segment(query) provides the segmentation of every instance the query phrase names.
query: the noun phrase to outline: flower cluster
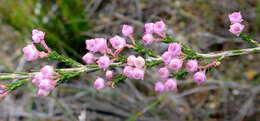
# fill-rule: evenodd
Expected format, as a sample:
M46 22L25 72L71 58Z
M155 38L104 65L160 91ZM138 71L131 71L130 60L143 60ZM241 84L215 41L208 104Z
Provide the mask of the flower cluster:
M25 57L27 61L34 61L40 58L43 58L48 56L48 54L43 51L41 51L37 50L37 49L34 44L30 44L28 45L22 49ZM44 39L45 33L39 30L34 29L32 32L32 39L34 43L40 43L48 52L49 54L51 51L47 45L46 44Z
M145 66L145 62L144 58L143 58L140 56L137 57L133 55L130 55L127 59L127 67L126 65L123 71L123 74L129 78L135 79L138 80L143 80L144 78L145 71L144 66Z
M32 82L34 85L38 87L38 96L40 96L44 97L48 95L52 89L54 89L57 82L55 79L58 74L55 72L53 66L45 65L47 66L45 66L41 69L39 73L38 73L33 77Z
M146 23L144 26L145 30L144 34L142 38L144 42L142 42L146 45L152 44L152 43L156 41L161 40L160 38L156 39L157 38L154 38L153 34L155 34L163 38L165 37L166 26L162 20L160 21L158 21L154 23Z
M229 19L231 23L229 31L234 34L234 35L239 36L243 30L245 26L242 24L240 23L244 21L243 20L242 16L240 12L234 12L230 14L229 15Z

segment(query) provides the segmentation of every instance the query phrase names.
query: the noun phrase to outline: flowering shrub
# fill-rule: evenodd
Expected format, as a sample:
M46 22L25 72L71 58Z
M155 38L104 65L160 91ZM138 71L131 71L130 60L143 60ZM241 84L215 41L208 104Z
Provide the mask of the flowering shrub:
M0 85L0 97L2 97L26 83L30 82L37 87L38 91L37 95L44 97L48 95L55 87L62 83L64 83L69 79L78 75L84 72L91 72L100 70L100 71L104 72L104 77L96 77L96 79L93 83L93 87L98 90L100 90L110 86L114 88L116 84L126 79L126 78L138 80L144 80L148 69L151 67L158 67L157 76L158 74L158 80L154 85L155 92L160 93L170 92L177 90L178 81L183 79L190 74L191 74L195 83L202 84L207 81L206 73L212 68L220 65L224 57L238 55L254 53L260 53L260 46L258 42L253 40L250 36L242 32L245 26L240 22L244 21L240 12L235 12L229 15L229 17L231 23L229 31L236 36L257 47L238 50L233 50L217 53L202 54L195 51L178 41L165 34L167 29L165 24L162 20L152 23L146 23L144 26L145 30L141 41L134 37L134 28L130 25L122 25L122 35L124 36L116 35L110 39L104 38L97 38L85 40L87 52L82 58L86 65L80 63L70 58L61 55L51 50L45 42L45 32L36 29L32 31L32 40L33 44L30 44L23 48L24 55L27 61L35 61L39 59L46 58L67 64L71 66L71 68L57 69L50 65L46 65L38 72L26 73L28 72L10 73L0 75L0 80L19 79L19 80L7 85ZM141 44L148 45L157 43L167 43L168 47L165 52L158 54L143 47ZM201 59L216 58L215 60L205 65L199 64ZM122 55L122 52L126 49L131 50L136 52L136 54L130 55ZM40 44L46 51L39 51L34 44ZM123 72L115 72L113 68L121 68Z

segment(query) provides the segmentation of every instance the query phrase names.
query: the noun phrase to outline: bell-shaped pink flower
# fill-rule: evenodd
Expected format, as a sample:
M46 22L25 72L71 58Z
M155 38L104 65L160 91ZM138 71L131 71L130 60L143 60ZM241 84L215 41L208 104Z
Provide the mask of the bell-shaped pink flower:
M166 27L165 23L161 20L162 21L157 21L154 25L154 32L159 33L164 33L166 31Z
M168 51L167 51L163 53L161 57L162 57L162 59L165 64L169 64L170 62L173 57L173 55Z
M125 36L132 36L134 29L132 26L124 24L122 28L122 34Z
M164 84L163 83L159 81L160 82L156 82L155 85L155 89L154 87L155 92L160 93L164 93L166 91L165 88Z
M151 34L144 34L142 38L144 40L144 44L147 45L152 44L154 41L153 35Z
M198 84L204 83L207 79L204 71L200 71L196 72L193 76L194 81Z
M43 74L44 78L51 78L51 76L55 75L54 67L49 65L44 66L43 68L41 68L40 72Z
M104 55L106 53L107 47L107 40L104 38L96 38L95 40L96 46L99 52L103 53Z
M93 53L89 52L85 54L82 58L83 59L85 63L90 64L94 63L95 61L95 57Z
M107 69L111 63L111 62L108 56L104 55L105 56L100 57L97 62L98 66L103 69Z
M134 66L135 64L136 56L132 55L131 55L129 56L128 56L127 60L127 64L130 66Z
M33 61L38 59L39 57L39 53L40 53L33 44L29 44L31 45L27 45L27 46L23 48L23 52L25 57L27 61Z
M42 72L37 73L34 77L33 76L32 82L35 86L39 86L40 82L40 81L44 79L44 76Z
M235 24L230 25L230 27L229 31L237 36L239 36L243 30L244 29L244 25L239 23L235 23Z
M92 52L97 52L98 50L98 48L97 48L95 39L90 39L85 41L86 43L86 49Z
M193 72L197 71L198 67L198 63L197 60L193 59L194 60L188 60L188 62L187 62L185 67L186 67L187 72Z
M112 70L108 70L107 72L106 70L106 79L108 80L112 80L113 76L113 71Z
M173 91L177 89L177 84L176 79L168 79L164 84L165 87L167 91Z
M237 23L241 23L243 20L242 16L240 12L234 12L228 15L229 17L229 21L230 19L231 24Z
M158 71L158 74L161 79L166 79L170 76L170 72L166 67L162 67L164 68L160 68Z
M100 90L104 88L105 86L105 82L103 78L98 77L94 82L93 87L98 90Z
M123 72L124 75L130 78L132 78L132 75L134 68L130 66L125 66Z
M139 56L136 58L135 59L134 63L135 67L139 68L143 68L145 64L145 61L143 57Z
M133 72L131 72L132 75L130 76L134 79L139 80L143 80L144 78L145 70L140 68L135 68L134 67Z
M144 26L145 30L145 34L153 34L154 32L154 23L146 23Z
M49 90L49 91L53 89L55 86L55 82L53 80L47 79L42 79L44 80L40 80L39 86L38 84L39 89Z
M45 33L42 31L35 29L33 29L32 34L32 39L34 43L42 43L40 42L44 41L44 39Z
M168 66L169 66L169 68L176 72L177 72L181 69L183 62L181 59L177 58L173 58L170 62Z
M37 95L41 97L45 97L49 95L50 91L49 90L39 89L37 93Z
M115 36L109 40L113 48L118 49L124 48L126 45L126 40L123 38L117 35Z
M170 52L173 56L177 56L182 54L182 49L181 51L182 47L181 49L181 44L177 43L170 43L168 47L168 52Z

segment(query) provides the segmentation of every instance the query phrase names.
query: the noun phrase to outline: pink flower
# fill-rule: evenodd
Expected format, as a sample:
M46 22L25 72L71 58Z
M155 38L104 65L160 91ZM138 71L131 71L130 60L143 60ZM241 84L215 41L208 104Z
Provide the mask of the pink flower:
M144 25L145 29L145 34L150 34L154 33L154 23L147 23Z
M131 56L128 56L127 60L127 64L130 66L134 66L135 64L136 57L133 55L129 55Z
M193 59L195 60L188 60L188 62L186 64L186 68L187 72L193 72L197 71L198 67L198 63L197 60Z
M41 72L38 73L33 77L32 82L35 86L39 86L40 82L40 81L44 79L43 73Z
M135 58L134 63L135 67L139 68L143 68L145 64L145 62L144 58L140 57L142 56L137 56L139 57Z
M106 70L106 79L108 80L112 80L113 76L113 71L112 70L108 70L107 72Z
M199 71L197 72L193 75L193 77L194 81L198 84L200 84L206 81L207 79L204 71Z
M134 28L132 26L124 24L122 28L122 34L125 36L132 36Z
M134 68L132 73L131 71L131 77L134 79L139 80L143 80L144 79L144 75L145 73L144 69L139 68Z
M165 87L167 91L173 91L177 89L177 84L176 79L168 79L164 84Z
M31 45L27 45L27 46L23 48L23 52L25 57L27 61L33 61L38 59L39 57L39 52L33 44L29 44Z
M42 73L44 78L51 78L51 76L55 75L54 67L49 65L44 66L43 68L41 68L40 72Z
M88 49L90 51L96 53L94 52L98 52L105 53L107 49L107 44L106 39L102 38L97 38L88 40L85 41L87 46L86 45L86 49Z
M130 66L125 66L123 72L124 75L130 78L132 78L132 75L134 68Z
M39 89L37 93L37 95L41 97L45 97L49 95L48 94L51 92L49 90Z
M33 29L32 34L32 39L34 43L42 43L40 42L44 41L44 39L45 33L39 30L35 29Z
M111 43L113 48L118 49L124 48L126 45L126 40L123 38L117 35L115 36L114 37L110 39L110 43Z
M170 52L173 56L177 56L181 54L182 54L181 45L178 43L172 43L170 44L169 44L168 48L168 52Z
M98 50L98 48L97 48L95 39L90 39L85 41L86 45L86 49L87 49L92 52L97 52Z
M144 44L147 45L152 44L154 41L153 35L151 34L144 34L142 38L144 40Z
M98 77L95 81L93 85L94 88L98 90L100 90L104 88L105 86L105 82L103 78Z
M155 92L160 93L164 93L165 91L165 87L163 83L161 82L156 82L155 85L155 90L154 88Z
M173 56L171 55L173 54L168 51L167 51L163 53L161 57L162 57L162 59L165 64L169 64Z
M229 21L230 19L231 24L238 23L242 22L243 20L242 16L240 12L234 12L228 15L229 17Z
M170 71L165 67L161 68L160 68L158 72L159 75L161 79L165 79L169 77L170 75Z
M165 24L162 20L157 22L154 24L154 32L158 33L162 33L166 31L166 25Z
M89 52L90 53L86 53L82 58L84 61L85 62L88 64L91 64L95 62L95 58L93 54Z
M100 57L97 62L97 64L98 64L100 68L107 69L109 66L111 62L108 56L104 55L105 56Z
M170 62L168 66L169 66L169 68L176 72L177 72L181 69L183 62L181 59L177 58L173 58Z
M239 23L235 23L235 24L230 25L230 27L229 31L237 36L239 36L242 31L243 31L244 27L244 25Z
M54 80L46 79L42 79L44 80L40 80L39 86L38 84L39 89L48 90L49 91L53 89L53 87L54 89L56 84Z

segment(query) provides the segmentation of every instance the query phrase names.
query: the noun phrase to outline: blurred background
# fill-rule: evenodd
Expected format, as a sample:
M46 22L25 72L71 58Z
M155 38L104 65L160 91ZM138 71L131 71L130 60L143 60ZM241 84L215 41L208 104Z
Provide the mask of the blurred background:
M122 24L129 24L135 26L135 38L141 38L143 30L143 24L147 22L152 22L160 20L164 20L168 28L167 33L171 36L186 44L198 52L205 53L234 49L249 48L248 44L237 38L228 32L229 25L228 14L235 11L241 11L245 21L246 27L245 31L251 34L255 40L260 41L260 1L256 0L0 0L0 72L27 71L36 70L46 64L51 64L55 65L55 62L33 62L27 63L22 56L21 49L27 44L31 42L31 31L35 28L42 30L46 32L46 40L49 46L53 49L64 55L71 57L81 62L81 57L87 52L85 48L85 39L96 37L104 37L108 38L121 33ZM219 67L211 71L207 75L208 79L207 83L199 86L193 83L191 77L184 80L179 80L178 91L171 93L162 99L160 95L155 94L153 87L154 82L159 78L154 74L158 68L153 68L148 72L144 81L135 81L127 79L114 89L110 88L101 91L97 91L91 87L92 82L97 75L102 75L101 72L85 74L70 80L69 83L63 84L54 90L49 97L45 98L36 97L36 89L29 85L24 86L15 91L4 99L0 101L0 121L119 121L210 121L260 121L260 91L255 91L260 84L260 54L253 54L226 58ZM158 53L165 49L165 45L157 44L148 47ZM0 83L7 83L11 81L3 81ZM59 68L63 65L57 65Z

